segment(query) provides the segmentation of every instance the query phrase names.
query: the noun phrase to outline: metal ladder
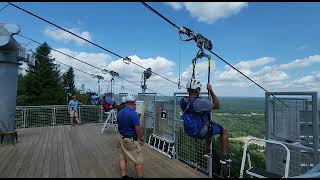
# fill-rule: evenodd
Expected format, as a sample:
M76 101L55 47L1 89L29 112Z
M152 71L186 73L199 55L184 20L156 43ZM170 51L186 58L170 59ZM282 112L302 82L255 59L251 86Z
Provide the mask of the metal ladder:
M244 172L244 170L246 159L247 156L249 168L246 170L246 174L247 174L253 177L260 178L288 178L289 169L290 159L290 152L287 146L282 143L278 141L272 140L259 139L255 138L251 138L246 141L244 147L242 160L240 172L240 178L243 178ZM287 153L286 154L285 167L285 171L283 176L264 170L258 168L252 167L248 146L252 141L260 141L273 144L277 144L283 146L285 149Z
M104 112L107 114L107 118L105 122L104 123L103 128L102 126L101 133L103 134L105 129L109 129L107 128L112 127L114 131L118 131L117 118L117 113L115 109L112 109L108 112Z

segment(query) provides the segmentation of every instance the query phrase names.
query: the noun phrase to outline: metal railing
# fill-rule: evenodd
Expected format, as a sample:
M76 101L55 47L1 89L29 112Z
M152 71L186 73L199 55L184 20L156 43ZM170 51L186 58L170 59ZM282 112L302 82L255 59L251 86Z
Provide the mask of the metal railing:
M48 105L44 106L16 106L15 125L16 128L41 127L50 126L66 125L70 124L70 117L68 113L68 105ZM105 119L102 106L88 105L80 105L78 110L79 120L81 124L88 123L92 123L103 122L103 119Z

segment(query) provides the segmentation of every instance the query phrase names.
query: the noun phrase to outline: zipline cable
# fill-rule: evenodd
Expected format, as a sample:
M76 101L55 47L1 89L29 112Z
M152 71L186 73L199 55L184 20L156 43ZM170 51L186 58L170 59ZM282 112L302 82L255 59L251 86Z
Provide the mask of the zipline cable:
M182 32L191 38L187 40L185 41L188 41L196 38L195 37L195 36L191 30L184 27L179 27L174 23L157 11L146 3L145 2L141 2L146 8L154 13L163 19L175 28L179 30L179 34ZM232 68L238 72L242 75L244 76L256 85L262 89L266 92L269 93L269 91L264 88L256 82L243 73L239 70L233 66L225 60L215 53L210 49L207 49L208 51L224 62ZM271 95L275 98L281 102L288 107L288 105L283 102L283 101L276 97L277 96ZM199 47L199 44L198 46L199 48L203 50L203 47ZM199 43L197 42L196 42L197 44Z
M88 75L92 77L93 79L94 77L92 76L94 75L89 73L74 67L70 65L68 65L62 62L55 59L54 61L58 62L58 63L66 66L69 67L73 68L73 69ZM123 87L123 88L132 92L139 93L139 92L134 91L130 89L126 88ZM37 54L43 57L48 57L43 55L42 54L39 53ZM35 54L35 52L31 50L28 50L31 52ZM121 87L121 85L119 85L115 83L113 84ZM101 80L108 82L110 82L104 79Z
M105 71L105 69L100 68L84 61L74 57L68 54L62 52L53 48L49 47L48 48L50 49L66 56L78 61L95 68L101 70L101 71ZM41 43L35 40L20 34L18 34L18 35L35 43L41 45ZM140 87L140 85L132 81L131 81L119 76L116 76L119 78L126 81L131 83ZM163 96L166 96L158 92L148 88L149 91L159 94Z
M80 36L58 25L43 18L29 11L14 4L10 2L6 2L16 8L21 10L28 14L33 16L41 20L66 32L83 40L105 51L116 56L125 60L129 60L129 62L133 64L146 70L148 69L144 67L143 66L138 64L134 62L129 58L128 57L124 57L103 47L95 43ZM178 83L173 81L166 77L161 75L162 74L157 73L152 71L152 73L161 77L165 79L170 82L174 83L174 84L178 85Z

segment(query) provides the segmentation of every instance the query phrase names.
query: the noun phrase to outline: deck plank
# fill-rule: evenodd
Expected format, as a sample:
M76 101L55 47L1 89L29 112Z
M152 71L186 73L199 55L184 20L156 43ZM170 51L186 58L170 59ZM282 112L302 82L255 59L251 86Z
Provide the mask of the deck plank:
M54 130L55 127L49 127L49 135L47 148L45 154L45 158L42 170L41 177L48 178L50 174L50 170L51 158L52 146L53 142Z
M72 178L73 176L71 161L70 155L69 152L68 144L67 139L67 132L66 134L67 128L69 126L64 126L62 129L61 133L62 133L63 144L63 148L64 162L65 166L66 178Z
M39 129L35 129L33 134L26 131L24 132L27 136L27 138L22 140L24 142L22 143L16 144L14 149L9 155L7 159L6 160L8 161L2 161L3 165L7 165L6 166L1 173L1 175L0 177L6 177L15 176L18 174L21 169L19 168L17 169L13 166L22 164L21 165L20 167L25 168L26 166L22 165L24 161L31 145L36 139L35 137L39 137L36 134L38 133Z
M58 136L57 140L58 159L57 165L58 163L58 172L57 177L60 178L65 178L66 176L66 171L64 157L64 145L65 143L63 139L62 140L62 135L64 127L65 126L60 126L56 129L58 129Z
M76 125L72 127L68 125L39 128L34 128L18 129L19 137L19 141L14 148L11 144L4 145L0 145L0 177L35 177L54 178L58 177L63 178L85 178L83 177L98 178L104 177L111 178L116 178L120 177L119 168L119 157L120 147L118 143L118 132L115 132L111 129L106 130L102 135L99 131L103 123L93 123L89 124ZM162 177L167 178L195 177L205 178L209 176L195 170L179 161L168 158L145 144L142 148L144 159L144 178ZM135 177L134 165L128 161L128 175Z
M72 170L72 175L74 178L78 178L81 177L81 173L80 169L79 164L76 157L76 151L72 142L71 137L72 130L71 130L70 126L67 126L65 130L66 136L66 143L68 148L70 159L71 159L70 162Z
M33 172L33 177L37 178L41 177L42 170L46 155L47 147L49 139L50 131L50 127L45 127L45 131L44 131L42 136L44 136L44 140L41 147L41 150L38 155L39 157L36 163L36 166Z
M26 158L21 158L23 164L18 164L18 167L15 167L15 169L20 169L16 177L31 177L33 176L33 172L32 168L36 166L35 165L37 157L38 157L36 152L37 152L42 149L41 148L42 138L43 140L42 134L45 130L47 128L38 128L36 129L40 132L36 134L35 134L33 142L29 144L24 149L24 151L23 156Z

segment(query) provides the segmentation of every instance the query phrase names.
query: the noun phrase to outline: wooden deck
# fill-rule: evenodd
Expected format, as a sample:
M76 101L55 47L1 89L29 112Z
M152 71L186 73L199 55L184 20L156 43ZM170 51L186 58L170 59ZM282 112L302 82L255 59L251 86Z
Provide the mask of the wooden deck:
M10 141L0 145L0 177L22 177L26 178L35 177L55 178L88 177L94 178L99 177L120 177L119 172L119 147L117 139L117 132L113 132L111 129L107 130L102 135L99 131L102 125L103 124L87 124L71 127L69 125L63 126L34 128L18 129L18 142L13 146ZM143 148L144 162L144 177L149 178L153 177L158 178L162 177L167 178L172 177L209 178L206 175L176 160L172 160L152 149L146 143ZM134 168L133 164L128 163L128 176L135 176Z

